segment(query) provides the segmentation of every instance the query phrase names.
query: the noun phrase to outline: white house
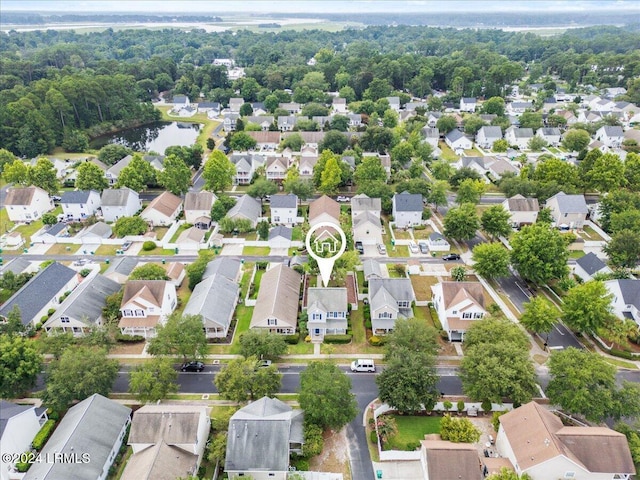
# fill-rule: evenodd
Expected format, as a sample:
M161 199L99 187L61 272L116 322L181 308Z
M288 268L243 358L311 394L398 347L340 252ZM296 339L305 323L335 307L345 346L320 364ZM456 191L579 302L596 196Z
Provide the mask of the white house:
M507 103L506 108L506 113L513 115L519 115L533 108L533 102L523 101L525 102L511 102Z
M412 318L413 314L412 305L415 300L415 295L410 278L371 278L369 281L369 301L373 335L382 335L387 334L393 331L397 318Z
M271 220L271 224L277 224L294 225L304 220L298 217L297 213L298 205L298 196L291 194L285 195L274 195L270 197Z
M41 218L43 214L48 212L53 209L53 204L47 192L39 187L33 186L28 187L13 187L8 189L4 202L9 220L13 222L30 222Z
M514 227L536 223L537 217L540 210L538 200L535 198L527 198L519 194L516 195L505 200L502 204L503 208L510 213L510 224Z
M563 192L560 192L546 200L546 205L550 210L557 227L561 227L565 226L569 228L582 228L586 219L586 217L589 211L585 200L584 195L568 195Z
M528 148L529 141L534 137L533 129L529 128L520 128L512 126L505 131L505 138L510 146L517 146L521 150L529 149Z
M292 115L286 116L279 116L277 120L278 129L283 132L288 132L293 130L297 123L299 117Z
M348 112L346 99L339 97L335 97L332 102L332 106L335 113L341 114L345 114Z
M167 191L165 191L153 199L140 215L146 222L153 226L168 226L172 225L182 210L182 199L179 197Z
M464 341L464 335L473 322L481 319L487 314L482 285L478 282L466 282L442 282L431 287L433 295L433 304L438 314L443 330L447 332L449 341Z
M309 225L312 227L319 223L326 222L330 222L340 226L340 204L333 199L325 195L324 195L319 198L309 203Z
M164 324L167 318L175 309L177 305L177 298L175 285L167 281L161 280L132 280L125 284L120 310L122 317L119 323L119 328L124 335L140 335L146 338L155 337L157 324Z
M635 321L640 327L640 280L634 279L620 279L618 280L610 280L605 282L608 291L613 294L612 307L613 313L619 318L629 319Z
M264 157L260 155L246 154L232 154L229 158L235 167L235 173L233 177L234 185L246 185L250 184L257 168L264 165L265 161ZM263 133L261 132L248 132L251 133Z
M282 225L280 225L270 229L268 236L268 244L271 249L287 249L291 247L293 229Z
M100 194L96 191L92 190L86 190L84 191L68 191L63 193L60 203L62 207L64 218L67 220L80 221L95 214L101 206Z
M381 209L381 198L371 198L363 194L359 194L351 198L351 204L352 224L354 241L360 241L365 245L375 245L382 242L382 224L380 219Z
M199 229L208 230L211 225L211 209L217 198L214 193L206 191L201 191L199 192L190 192L186 193L184 203L184 210L186 222Z
M13 480L18 473L15 469L15 462L11 460L29 451L34 438L47 419L46 408L37 408L32 405L19 405L0 399L0 480Z
M322 342L325 335L336 334L345 334L348 326L347 315L348 311L347 300L347 289L338 287L334 288L328 288L312 287L307 290L307 307L308 320L307 325L312 342Z
M395 225L400 228L404 228L422 224L422 215L424 207L422 194L410 194L406 191L399 194L395 194L392 199L392 213Z
M429 236L427 240L427 245L430 251L449 251L451 247L449 243L446 239L441 233L437 232L432 232Z
M285 179L287 171L289 167L288 160L284 157L277 157L273 156L267 158L265 170L266 176L268 180L279 182L283 181Z
M229 103L229 110L233 113L239 113L240 109L245 102L243 98L233 97L235 98L230 98Z
M240 117L239 113L223 113L223 130L227 132L236 131L237 122Z
M424 142L432 146L434 149L438 147L440 137L440 133L438 128L426 126L422 128L422 133L424 137Z
M246 194L238 199L233 207L227 213L226 217L234 220L241 219L246 219L250 221L253 228L257 226L258 219L261 214L261 202Z
M459 108L461 112L467 112L474 113L477 107L477 102L476 98L464 97L463 96L460 100Z
M636 473L626 436L606 427L565 426L560 418L543 406L534 402L530 402L499 417L500 424L495 445L500 456L509 460L517 475L527 474L537 480L579 479L590 480L629 479Z
M614 126L604 125L597 130L594 137L596 141L597 140L601 142L606 146L610 148L618 148L621 146L624 139L624 132L621 126Z
M536 131L536 135L546 141L548 145L552 146L556 146L560 145L561 141L561 133L559 128L555 127L549 128L540 128Z
M456 129L454 129L445 135L445 142L452 150L457 151L468 150L473 147L473 142L462 132Z
M501 128L498 126L484 126L479 129L476 135L476 143L482 148L489 149L493 147L494 142L503 138Z
M592 252L589 253L577 259L572 269L574 274L586 281L592 280L594 275L601 273L602 274L611 273L612 271L607 265Z
M102 213L103 217L106 222L115 222L118 218L134 216L142 207L138 193L128 187L117 189L107 189L102 192L101 200L102 206Z

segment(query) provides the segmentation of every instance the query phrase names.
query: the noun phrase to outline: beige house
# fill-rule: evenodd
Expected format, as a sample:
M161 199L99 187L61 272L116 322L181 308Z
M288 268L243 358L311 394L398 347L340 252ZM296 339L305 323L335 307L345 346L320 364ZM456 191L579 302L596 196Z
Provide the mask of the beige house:
M578 479L585 480L629 480L636 472L626 437L622 434L605 427L588 427L564 426L560 418L542 406L533 401L499 417L500 425L496 441L496 447L501 456L509 459L518 476L526 473L536 480Z
M325 195L309 203L309 225L312 227L319 223L328 222L338 225L340 224L340 206L338 202L331 198Z
M181 198L169 192L165 191L150 202L140 215L143 219L153 226L167 226L173 224L182 209L182 202Z
M475 445L466 443L454 443L449 441L435 440L423 440L421 443L421 458L423 465L426 464L426 471L425 480L447 480L452 479L479 480L483 479L480 461L477 449Z
M443 330L447 332L449 341L464 341L464 335L473 322L482 319L487 313L482 285L477 282L443 282L431 287L433 295L433 304L441 321Z
M537 198L527 198L519 194L516 195L505 200L502 204L503 208L510 213L510 222L513 227L518 227L524 225L528 225L536 223L539 210L539 204Z
M199 229L208 230L211 225L211 209L217 198L212 192L204 191L198 192L189 192L185 195L184 206L185 218L186 222Z
M250 328L286 335L291 335L295 333L297 324L301 278L298 273L281 263L264 273L260 285L260 289L251 320Z
M134 280L126 283L120 309L122 316L119 325L122 334L129 335L140 335L146 338L154 337L156 333L156 326L165 322L167 318L175 309L177 305L177 298L175 285L170 282L162 280Z
M8 188L4 203L8 216L9 220L13 222L30 222L41 218L43 214L53 209L53 204L47 192L38 187L32 186L21 188Z

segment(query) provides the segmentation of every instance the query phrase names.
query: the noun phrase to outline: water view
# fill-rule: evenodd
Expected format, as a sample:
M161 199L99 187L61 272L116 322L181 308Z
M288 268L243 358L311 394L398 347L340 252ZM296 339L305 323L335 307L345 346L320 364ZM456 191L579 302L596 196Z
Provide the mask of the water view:
M173 145L186 146L194 145L200 129L200 124L187 123L181 122L159 122L152 124L143 126L122 131L112 134L99 137L93 140L90 145L92 149L99 149L110 143L116 143L121 144L135 151L147 152L151 151L163 154L166 148Z

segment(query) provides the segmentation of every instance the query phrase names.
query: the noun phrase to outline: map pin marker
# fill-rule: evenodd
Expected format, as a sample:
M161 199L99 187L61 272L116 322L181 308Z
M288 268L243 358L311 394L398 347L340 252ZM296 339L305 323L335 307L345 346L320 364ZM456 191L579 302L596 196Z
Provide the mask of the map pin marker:
M344 231L337 225L331 222L320 222L311 228L307 234L305 244L308 252L311 257L315 259L318 265L323 285L327 288L336 260L345 252L346 246L346 237ZM334 254L328 257L321 256L316 252L328 252ZM341 245L336 248L336 244L339 239ZM313 238L315 231L319 233Z

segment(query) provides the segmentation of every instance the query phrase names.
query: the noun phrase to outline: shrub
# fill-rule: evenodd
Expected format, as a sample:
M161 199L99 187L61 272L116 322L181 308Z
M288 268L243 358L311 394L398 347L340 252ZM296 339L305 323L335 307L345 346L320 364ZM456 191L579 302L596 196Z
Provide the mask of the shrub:
M610 349L608 353L614 356L630 360L636 360L637 358L632 353L628 351L624 351L616 349Z
M256 263L256 269L262 270L266 270L266 269L268 266L269 262L263 261L259 261L257 262Z
M416 225L412 227L414 231L426 230L426 225Z
M482 410L486 413L491 411L492 409L492 402L491 402L488 400L484 400L481 404L481 406Z
M414 451L420 448L421 446L420 442L416 441L412 442L408 442L405 447L405 450L408 451Z
M83 269L79 272L82 277L84 278L88 276L91 272L91 270L87 268L86 268L84 269Z
M479 441L480 437L480 431L475 427L471 421L465 418L453 418L447 414L442 418L440 426L440 432L442 440L448 440L457 443L475 443Z
M308 335L306 336L304 341L307 343L310 343L311 341L311 337Z
M49 420L53 420L55 421L59 420L60 416L59 412L51 409L50 407L48 410L47 408L47 415Z
M293 345L298 344L300 338L299 334L295 334L291 335L286 335L285 338L285 343Z
M55 313L55 309L53 308L49 308L51 309L48 309L47 313L48 317L49 317Z
M459 412L463 412L465 408L465 404L464 400L459 400L456 405L458 413Z
M314 424L306 423L304 426L304 439L305 443L303 444L302 451L305 458L310 458L318 455L322 452L324 444L322 428Z
M499 419L500 416L506 413L508 413L508 411L494 411L492 415L492 425L495 432L498 432L500 424Z
M347 344L351 342L352 338L352 336L347 334L337 334L333 335L325 335L324 340L325 343L342 344Z
M377 444L378 439L377 434L375 430L372 430L370 433L370 439L371 443L376 444Z
M33 439L32 444L33 448L40 451L45 444L49 437L52 432L55 425L55 421L50 419L51 420L47 420L43 426Z
M126 335L119 332L119 333L116 334L116 340L120 342L127 343L133 343L140 342L145 340L145 337L140 335Z
M43 315L40 320L39 325L42 326L42 324L48 320L49 316L47 315Z
M143 244L142 249L145 251L149 251L153 250L157 247L155 242L151 241L145 241Z
M369 338L369 341L370 345L375 346L382 346L384 343L384 339L380 337L376 336L373 336Z
M16 470L21 473L27 472L32 464L29 462L17 462L15 465ZM27 451L26 455L30 455L32 453L28 452Z

